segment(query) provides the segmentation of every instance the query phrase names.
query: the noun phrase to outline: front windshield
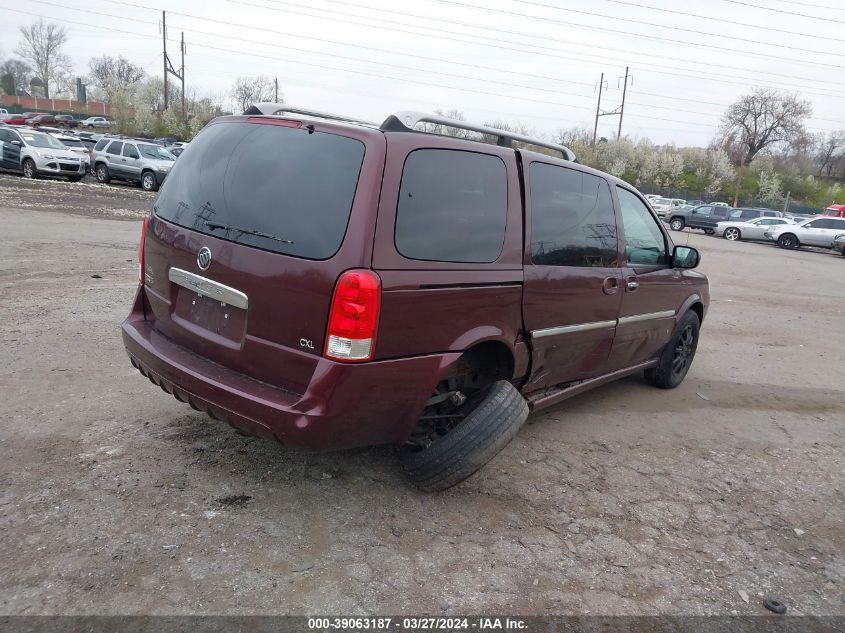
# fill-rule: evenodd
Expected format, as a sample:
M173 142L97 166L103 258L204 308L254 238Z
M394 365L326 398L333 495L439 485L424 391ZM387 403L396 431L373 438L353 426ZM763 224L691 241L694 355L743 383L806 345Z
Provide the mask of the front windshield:
M160 146L152 144L138 144L137 146L139 151L143 157L159 160L174 161L175 157L166 150Z
M21 136L28 146L40 148L65 149L65 146L58 140L48 134L32 132L22 132Z

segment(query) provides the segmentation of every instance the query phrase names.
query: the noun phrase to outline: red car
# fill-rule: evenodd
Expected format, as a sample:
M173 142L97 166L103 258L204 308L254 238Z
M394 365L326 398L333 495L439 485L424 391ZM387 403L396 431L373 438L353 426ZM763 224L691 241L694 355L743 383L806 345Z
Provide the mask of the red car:
M700 259L695 248L677 246L643 197L632 185L577 163L566 147L441 117L399 112L379 125L264 103L240 116L221 117L206 126L172 168L141 233L139 291L121 331L131 362L143 375L181 401L252 434L308 449L336 449L383 443L402 444L405 472L423 490L438 490L456 484L480 468L512 439L529 413L624 376L643 371L649 383L662 389L678 386L690 368L709 301L708 279L693 269ZM496 145L415 131L420 122L460 128L498 140ZM517 142L555 151L559 157L512 147Z
M24 125L26 122L26 117L22 114L10 114L3 117L3 122L8 125Z

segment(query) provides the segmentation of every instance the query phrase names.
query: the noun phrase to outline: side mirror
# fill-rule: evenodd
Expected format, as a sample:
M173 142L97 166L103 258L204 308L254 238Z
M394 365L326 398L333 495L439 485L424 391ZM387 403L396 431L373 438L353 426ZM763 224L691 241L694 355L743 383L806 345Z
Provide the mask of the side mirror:
M13 140L10 144L19 147L21 147L21 141L17 140Z
M700 253L694 248L686 246L675 246L673 252L673 266L677 268L690 269L697 267L700 262Z

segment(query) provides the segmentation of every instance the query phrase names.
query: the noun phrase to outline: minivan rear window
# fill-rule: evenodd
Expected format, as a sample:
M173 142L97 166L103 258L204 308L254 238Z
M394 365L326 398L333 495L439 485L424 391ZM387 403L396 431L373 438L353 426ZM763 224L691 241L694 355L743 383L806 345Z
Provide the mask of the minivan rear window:
M358 140L333 134L283 126L230 121L209 126L191 142L192 150L176 162L162 188L154 208L157 216L178 225L222 239L270 251L311 259L328 259L338 251L345 235L365 152L365 145Z

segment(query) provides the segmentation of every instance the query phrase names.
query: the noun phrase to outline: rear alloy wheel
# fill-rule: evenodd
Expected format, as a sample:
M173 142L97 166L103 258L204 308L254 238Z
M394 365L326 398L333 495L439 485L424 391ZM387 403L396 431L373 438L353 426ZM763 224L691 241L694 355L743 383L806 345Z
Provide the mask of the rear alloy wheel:
M106 165L101 164L96 167L95 172L96 180L100 183L104 184L108 184L111 180L110 176L109 171Z
M24 177L29 179L33 179L38 177L38 172L35 164L33 160L28 158L23 161L22 168Z
M778 246L785 249L793 249L799 247L799 242L796 236L792 234L787 233L780 236L777 241Z
M685 226L685 221L681 218L672 218L670 222L670 228L675 231L679 231L683 230Z
M402 458L404 468L409 479L419 488L425 491L440 491L451 487L466 479L487 463L511 441L528 417L529 410L525 400L517 389L509 382L502 380L486 385L468 398L458 390L451 394L442 394L449 399L426 408Z
M689 310L681 319L672 337L663 350L656 366L645 371L645 378L650 384L659 388L668 389L677 387L684 379L693 361L696 352L699 335L700 324L699 317L694 311Z
M740 239L741 235L739 229L732 227L725 229L724 238L730 241L736 241Z
M158 190L158 185L155 176L152 172L147 171L142 174L141 181L142 190L150 192L154 192Z

